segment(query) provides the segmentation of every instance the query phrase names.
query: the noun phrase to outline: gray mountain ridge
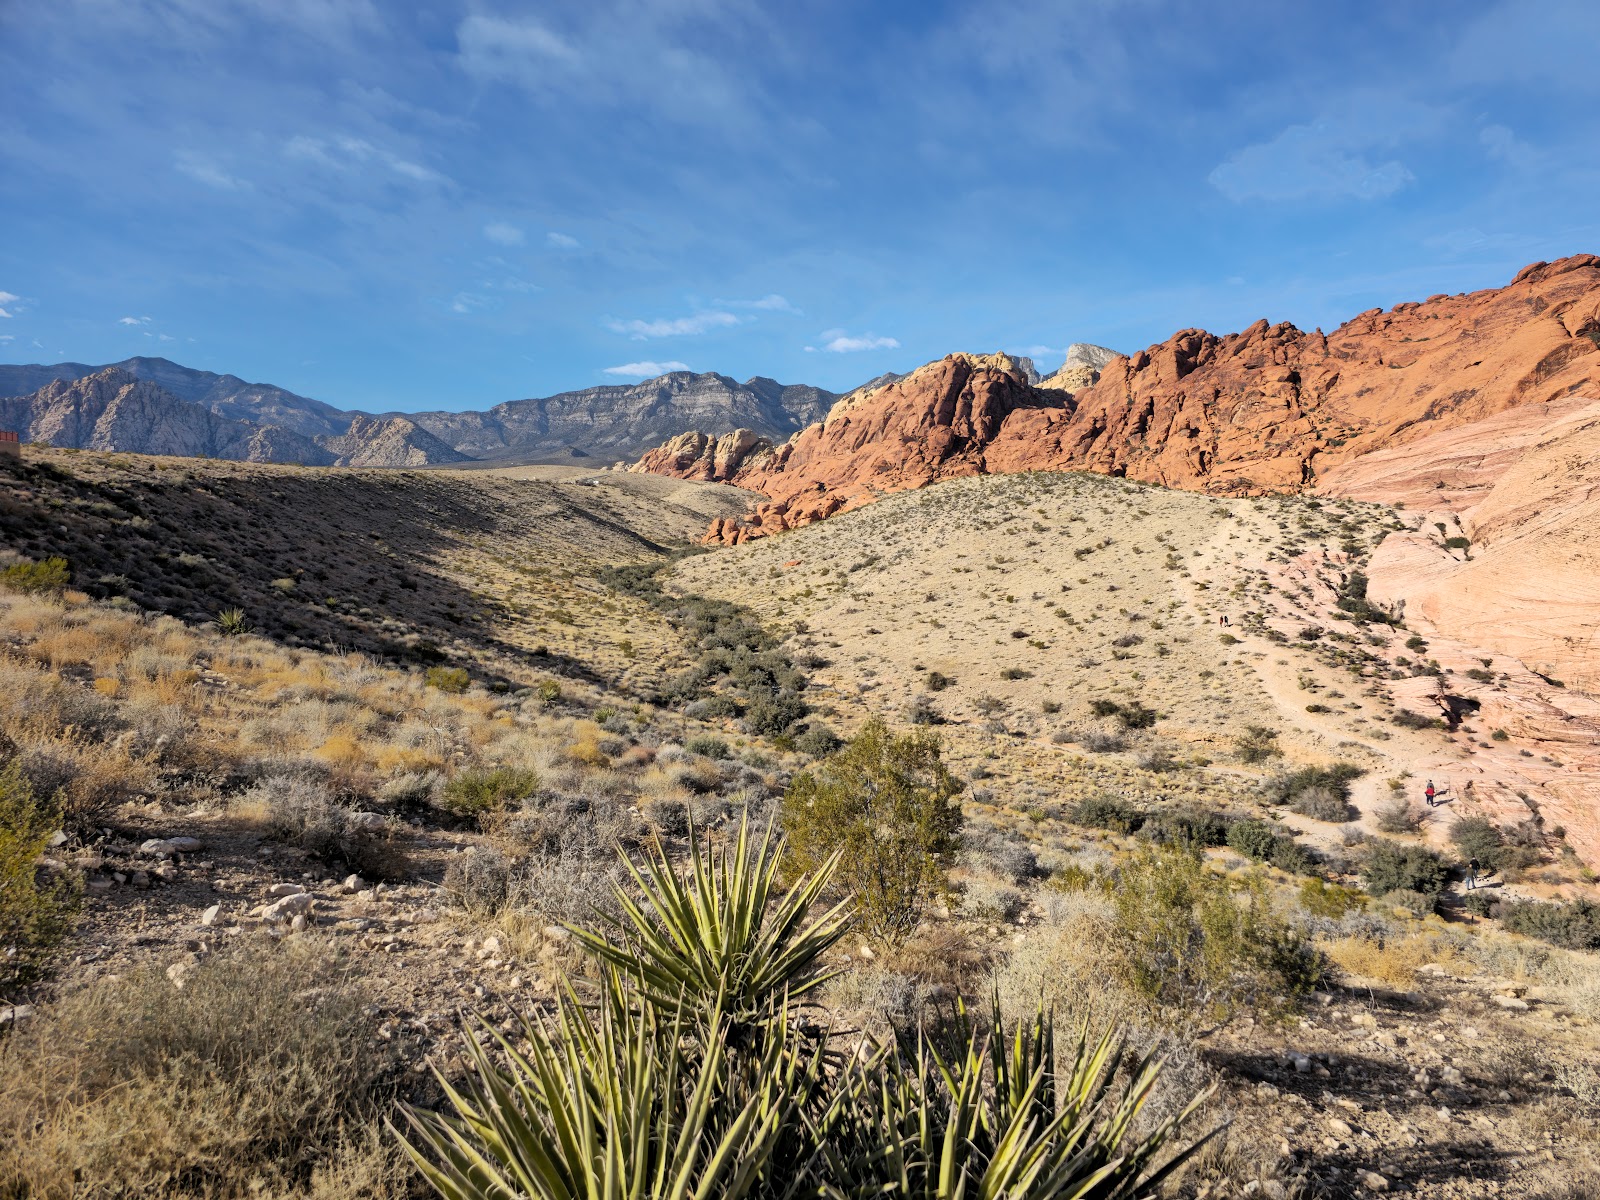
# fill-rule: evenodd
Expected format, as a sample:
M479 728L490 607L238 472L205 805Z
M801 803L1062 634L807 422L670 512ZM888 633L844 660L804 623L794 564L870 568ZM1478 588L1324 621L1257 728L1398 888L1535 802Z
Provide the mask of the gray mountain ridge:
M695 426L746 427L779 442L823 415L837 397L824 389L754 377L742 384L717 373L674 372L635 384L604 385L550 396L509 401L484 411L371 414L338 408L273 386L189 368L162 358L134 358L102 368L75 363L0 366L1 426L61 445L151 453L202 454L255 461L335 465L410 467L466 463L475 460L545 461L591 455L606 461L630 459L669 436ZM90 378L98 383L72 390ZM120 396L133 383L145 385Z

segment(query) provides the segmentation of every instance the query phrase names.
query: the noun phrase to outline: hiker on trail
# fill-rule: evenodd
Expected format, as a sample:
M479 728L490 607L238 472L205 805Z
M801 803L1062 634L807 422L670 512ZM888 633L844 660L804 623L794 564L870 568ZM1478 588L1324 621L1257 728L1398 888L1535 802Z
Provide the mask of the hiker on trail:
M1476 883L1476 877L1479 872L1479 864L1478 859L1474 858L1469 861L1468 867L1467 886L1468 890L1474 890Z
M1431 807L1435 806L1436 789L1431 779L1427 781L1425 792L1425 798L1428 806Z

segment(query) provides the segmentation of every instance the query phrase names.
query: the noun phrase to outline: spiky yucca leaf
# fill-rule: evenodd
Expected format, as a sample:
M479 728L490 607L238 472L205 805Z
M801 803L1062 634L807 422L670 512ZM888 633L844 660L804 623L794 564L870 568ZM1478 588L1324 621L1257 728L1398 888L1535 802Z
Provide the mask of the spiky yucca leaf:
M826 887L839 861L835 854L814 874L800 879L774 903L783 844L769 830L756 841L744 819L733 847L708 849L691 826L689 869L681 874L673 868L659 840L643 868L623 858L642 897L641 901L617 888L622 917L614 921L617 941L591 930L573 927L574 935L591 954L625 974L648 1004L669 1008L682 1003L703 1008L721 995L731 1020L751 1021L783 996L799 997L826 980L812 971L822 954L842 937L848 926L848 900L808 922L808 913Z
M819 1152L814 1171L818 1193L842 1199L894 1194L931 1200L1014 1200L1033 1196L1072 1200L1127 1200L1148 1196L1213 1134L1181 1151L1152 1171L1179 1124L1191 1116L1209 1093L1194 1098L1184 1110L1144 1138L1133 1139L1130 1126L1148 1100L1161 1066L1148 1055L1129 1066L1119 1095L1112 1091L1125 1056L1120 1041L1109 1031L1093 1043L1082 1030L1065 1074L1056 1075L1054 1021L1042 1011L1005 1039L996 1002L993 1034L981 1037L958 1007L959 1052L946 1059L921 1030L910 1045L889 1045L841 1084L811 1134Z
M780 1139L793 1125L795 1105L816 1087L821 1058L790 1035L789 1012L780 1006L755 1055L729 1049L729 1021L719 1006L696 1016L692 1037L683 1012L634 1007L617 973L608 971L599 1013L591 1013L569 992L553 1021L524 1021L522 1050L491 1028L465 1034L474 1083L463 1091L438 1075L454 1114L408 1111L412 1130L399 1137L425 1177L448 1200L704 1200L774 1194L763 1173Z

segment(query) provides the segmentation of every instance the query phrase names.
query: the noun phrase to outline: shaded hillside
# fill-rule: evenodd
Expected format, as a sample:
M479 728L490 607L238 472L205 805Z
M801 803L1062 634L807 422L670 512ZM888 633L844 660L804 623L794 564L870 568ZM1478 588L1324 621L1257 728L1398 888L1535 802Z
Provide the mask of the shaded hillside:
M290 644L356 649L408 661L479 662L486 671L508 673L537 660L546 670L563 661L604 664L620 687L655 678L674 639L663 620L642 604L621 600L592 577L603 565L659 559L663 541L701 530L711 513L737 504L736 493L626 475L605 476L599 484L507 477L491 473L343 471L55 451L34 452L20 465L0 466L0 546L26 558L65 557L77 589L201 623L237 606L253 628ZM638 649L637 662L616 649L625 640Z

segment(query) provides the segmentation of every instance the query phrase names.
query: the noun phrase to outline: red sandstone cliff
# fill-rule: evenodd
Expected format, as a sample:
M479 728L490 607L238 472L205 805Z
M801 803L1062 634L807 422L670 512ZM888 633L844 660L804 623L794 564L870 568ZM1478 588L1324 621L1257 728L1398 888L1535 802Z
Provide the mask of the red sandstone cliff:
M726 479L770 497L747 518L717 523L707 540L737 541L804 524L871 501L875 496L969 473L1084 468L1193 490L1245 493L1313 488L1326 470L1369 453L1491 416L1516 406L1600 393L1600 257L1580 255L1524 268L1506 287L1365 312L1328 334L1260 321L1242 332L1222 337L1185 329L1160 345L1105 364L1098 382L1075 393L1031 386L1021 365L1006 356L951 355L885 387L850 397L775 451L742 461Z

